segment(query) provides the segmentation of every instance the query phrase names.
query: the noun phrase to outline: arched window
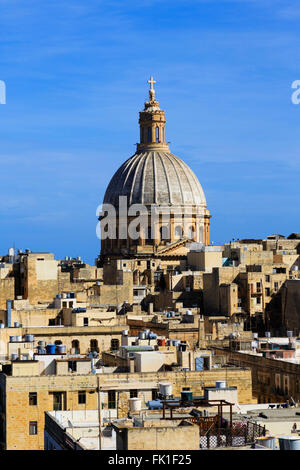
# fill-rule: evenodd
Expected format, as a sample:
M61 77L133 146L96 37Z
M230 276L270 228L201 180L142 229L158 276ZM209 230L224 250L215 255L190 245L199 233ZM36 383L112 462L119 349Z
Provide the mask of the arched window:
M203 228L204 227L200 226L199 231L199 241L200 243L204 243L204 239Z
M76 354L80 354L80 344L78 340L72 340L72 349L74 349L74 353Z
M57 345L62 345L62 341L58 340L56 340L54 344Z
M113 351L117 351L119 348L119 340L117 339L112 339L111 342L111 350Z
M182 235L183 235L182 231L182 227L180 226L176 226L175 229L175 238L182 239Z
M150 127L147 128L148 136L147 134L148 142L148 143L152 142L151 129Z
M165 225L164 225L160 227L160 237L161 241L166 241L170 239L170 233L169 226Z
M188 230L188 237L189 239L193 239L194 237L194 233L193 228L191 225Z
M141 138L141 142L144 143L144 137L145 139L144 132L144 127L142 127L142 133Z
M155 130L156 138L156 139L157 144L160 140L159 139L159 127L157 126Z
M99 342L95 339L91 339L93 340L90 340L90 348L91 352L95 352L93 351L99 352L98 343Z

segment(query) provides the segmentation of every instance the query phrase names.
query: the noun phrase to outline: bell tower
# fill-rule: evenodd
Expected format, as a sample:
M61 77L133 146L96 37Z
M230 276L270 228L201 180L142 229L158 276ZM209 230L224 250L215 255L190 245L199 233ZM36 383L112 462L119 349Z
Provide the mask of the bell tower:
M169 151L169 147L165 140L165 125L166 121L165 116L165 112L159 108L159 102L155 100L155 91L152 85L157 82L151 76L148 82L150 84L149 95L149 101L145 102L144 110L139 113L140 137L140 142L137 146L137 151L141 151L159 148Z

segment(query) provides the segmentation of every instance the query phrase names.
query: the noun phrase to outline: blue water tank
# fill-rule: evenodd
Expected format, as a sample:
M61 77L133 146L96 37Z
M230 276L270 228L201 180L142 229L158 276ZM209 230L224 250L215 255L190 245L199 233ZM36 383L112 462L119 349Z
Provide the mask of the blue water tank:
M150 410L161 410L163 407L163 405L161 401L159 400L151 400L146 403L146 404Z
M47 354L55 354L56 350L56 345L54 344L50 344L46 345L46 348Z

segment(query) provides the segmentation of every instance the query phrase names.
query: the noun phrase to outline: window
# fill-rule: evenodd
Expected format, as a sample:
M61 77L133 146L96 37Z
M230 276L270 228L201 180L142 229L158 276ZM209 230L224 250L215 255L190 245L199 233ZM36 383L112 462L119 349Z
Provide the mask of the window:
M261 297L257 297L257 304L261 304Z
M72 349L74 349L74 353L76 354L80 354L80 348L79 341L77 340L73 340L72 343Z
M88 326L89 325L89 321L88 317L84 317L83 322L83 326Z
M270 296L270 288L265 288L265 294L267 297Z
M152 400L156 400L158 397L158 390L156 389L152 389Z
M54 411L58 411L65 410L66 408L66 392L50 392L50 395L53 395L53 409Z
M194 237L194 233L193 228L191 225L188 230L188 237L189 239L193 239Z
M86 404L86 391L78 391L78 404Z
M36 435L37 433L37 422L35 421L30 421L29 424L29 434L32 435Z
M175 238L177 238L181 239L182 237L182 230L181 226L176 226L175 229Z
M117 351L119 348L119 340L117 339L112 339L111 342L111 348L113 351Z
M115 409L116 407L116 392L114 391L108 391L108 408L111 409Z
M261 287L261 283L259 282L256 283L256 288L257 292L260 292Z
M268 275L265 276L265 281L268 282L270 282L270 276Z
M161 225L160 232L160 236L161 240L168 240L170 239L169 226L167 225L163 225L162 227Z
M36 406L37 404L37 392L29 392L29 405L32 406Z
M278 291L278 282L274 282L274 290L277 291Z
M156 130L156 141L158 144L159 140L159 128L157 125Z
M93 340L90 340L90 348L91 352L99 352L98 343L99 342L95 339L91 339Z
M75 361L69 361L68 364L68 369L73 372L76 372L77 370L77 362Z
M152 140L151 132L151 128L149 126L147 129L148 136L147 134L148 143L150 143Z
M130 390L130 398L137 398L138 396L138 391L134 389L132 390Z

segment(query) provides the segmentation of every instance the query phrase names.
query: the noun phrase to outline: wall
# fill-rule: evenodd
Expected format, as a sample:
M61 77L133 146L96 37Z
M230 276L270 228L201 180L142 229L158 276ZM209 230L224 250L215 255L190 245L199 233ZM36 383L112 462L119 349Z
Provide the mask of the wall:
M127 445L124 443L121 448L128 450L199 450L199 429L197 425L184 426L180 426L175 426L148 427L140 428L141 427L126 429L126 437Z

